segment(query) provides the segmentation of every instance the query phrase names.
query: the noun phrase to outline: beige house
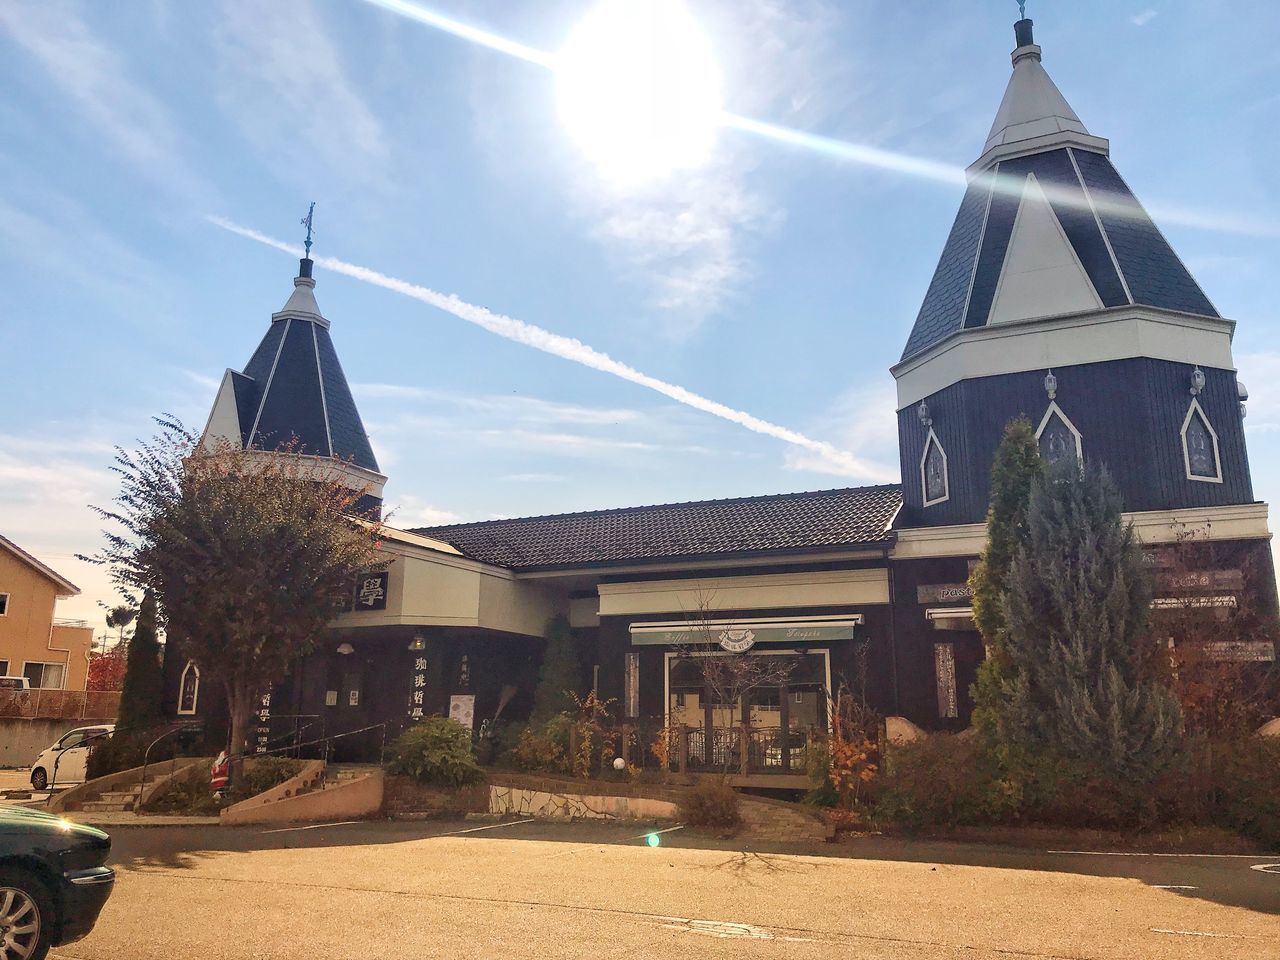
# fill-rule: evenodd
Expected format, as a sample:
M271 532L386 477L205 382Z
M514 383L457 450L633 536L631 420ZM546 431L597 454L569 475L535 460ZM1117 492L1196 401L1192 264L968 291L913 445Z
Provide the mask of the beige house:
M79 588L0 534L0 676L27 676L31 689L56 689L85 691L93 629L82 622L60 622L54 617L58 598L79 595Z

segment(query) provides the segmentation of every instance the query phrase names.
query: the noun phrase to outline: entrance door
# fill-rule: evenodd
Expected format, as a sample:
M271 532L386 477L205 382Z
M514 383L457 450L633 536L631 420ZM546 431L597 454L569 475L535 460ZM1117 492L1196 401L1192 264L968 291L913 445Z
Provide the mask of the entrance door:
M748 726L747 763L754 772L788 773L803 770L803 754L812 730L827 730L827 652L754 651L740 654L667 655L667 721L673 727L688 727L688 757L690 765L713 769L737 770L741 767L743 724Z

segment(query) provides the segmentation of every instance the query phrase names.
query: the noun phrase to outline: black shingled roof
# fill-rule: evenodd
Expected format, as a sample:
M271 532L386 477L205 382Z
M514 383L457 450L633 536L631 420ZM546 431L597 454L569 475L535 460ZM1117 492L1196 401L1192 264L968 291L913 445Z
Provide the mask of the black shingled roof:
M410 532L447 542L472 559L517 570L572 567L699 556L873 546L889 542L888 528L903 499L899 485L877 486L646 506L418 528Z
M243 372L234 381L243 443L248 447L271 450L295 436L302 452L348 460L362 468L379 472L376 460L327 327L305 318L275 318Z
M986 173L971 181L902 355L903 361L928 349L961 329L985 326L992 304L1026 180L1033 173L1042 185L1051 185L1050 204L1105 307L1141 305L1212 317L1220 315L1106 156L1077 148L1060 148L997 163L994 174Z

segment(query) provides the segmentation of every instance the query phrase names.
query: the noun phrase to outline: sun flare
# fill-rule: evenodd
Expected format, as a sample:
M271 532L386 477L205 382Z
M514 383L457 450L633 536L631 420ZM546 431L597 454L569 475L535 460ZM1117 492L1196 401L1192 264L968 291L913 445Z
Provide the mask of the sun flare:
M650 179L703 164L713 148L722 110L719 69L710 42L683 0L601 0L574 28L555 60L560 116L571 137L608 180L627 182Z

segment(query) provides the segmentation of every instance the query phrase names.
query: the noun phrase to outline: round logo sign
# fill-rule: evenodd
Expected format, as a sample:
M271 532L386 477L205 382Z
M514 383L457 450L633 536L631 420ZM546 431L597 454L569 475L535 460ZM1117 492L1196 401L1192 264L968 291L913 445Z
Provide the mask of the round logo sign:
M737 653L745 652L755 644L755 633L748 629L726 629L719 634L719 645L728 652Z

